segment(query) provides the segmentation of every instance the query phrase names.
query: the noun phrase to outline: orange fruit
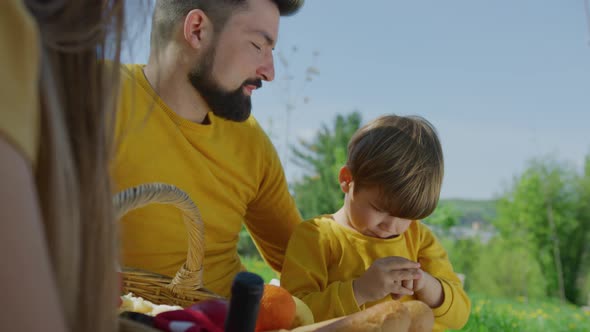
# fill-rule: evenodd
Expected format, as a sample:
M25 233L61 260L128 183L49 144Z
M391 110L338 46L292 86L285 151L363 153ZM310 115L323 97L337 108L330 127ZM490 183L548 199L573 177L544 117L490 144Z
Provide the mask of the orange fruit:
M259 311L257 319L256 328L257 332L272 330L289 329L294 321L296 312L296 305L290 293L282 287L266 284L265 283L262 298L261 296Z

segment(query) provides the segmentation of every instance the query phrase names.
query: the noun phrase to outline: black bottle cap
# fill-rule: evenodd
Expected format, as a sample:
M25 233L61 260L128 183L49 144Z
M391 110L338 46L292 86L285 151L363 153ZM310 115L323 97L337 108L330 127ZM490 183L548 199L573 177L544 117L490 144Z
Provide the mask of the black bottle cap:
M264 288L264 282L262 278L256 274L248 272L240 272L235 278L232 285L229 308L225 323L225 332L254 332L259 309L260 301Z

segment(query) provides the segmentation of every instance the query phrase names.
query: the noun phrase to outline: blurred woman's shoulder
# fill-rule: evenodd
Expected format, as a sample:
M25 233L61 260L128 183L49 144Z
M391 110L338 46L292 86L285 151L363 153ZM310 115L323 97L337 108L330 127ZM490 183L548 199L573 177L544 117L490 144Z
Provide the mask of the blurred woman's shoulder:
M16 148L30 161L34 163L36 159L37 146L39 127L39 99L38 86L40 62L40 52L38 28L34 20L21 0L5 0L0 2L0 71L3 75L0 79L0 136Z

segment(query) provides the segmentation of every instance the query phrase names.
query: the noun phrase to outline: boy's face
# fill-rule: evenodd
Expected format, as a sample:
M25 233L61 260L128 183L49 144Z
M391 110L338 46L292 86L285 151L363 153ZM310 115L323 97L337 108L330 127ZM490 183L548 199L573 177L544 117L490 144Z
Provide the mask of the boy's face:
M405 219L390 215L383 207L379 206L380 198L380 191L378 187L368 188L362 188L355 192L354 187L354 182L351 182L347 187L344 207L347 213L348 225L364 235L377 238L392 238L398 236L406 231L412 222L410 219Z

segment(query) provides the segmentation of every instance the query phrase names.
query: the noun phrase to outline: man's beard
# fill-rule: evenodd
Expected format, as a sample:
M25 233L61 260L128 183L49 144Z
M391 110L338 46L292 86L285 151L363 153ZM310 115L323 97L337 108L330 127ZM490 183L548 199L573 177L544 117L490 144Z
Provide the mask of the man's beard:
M215 52L215 45L210 48L204 56L202 61L192 70L188 73L188 79L191 84L199 93L208 105L212 112L219 117L238 122L242 122L248 119L251 113L251 97L243 93L243 87L247 85L252 85L258 88L262 85L261 79L248 79L237 89L233 91L227 91L223 89L213 77L212 73L213 69L213 63Z

